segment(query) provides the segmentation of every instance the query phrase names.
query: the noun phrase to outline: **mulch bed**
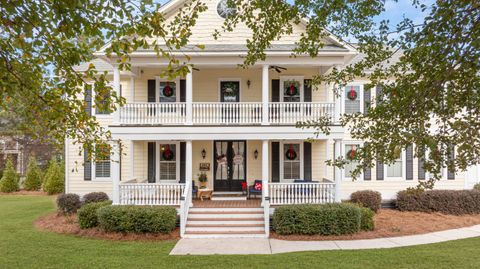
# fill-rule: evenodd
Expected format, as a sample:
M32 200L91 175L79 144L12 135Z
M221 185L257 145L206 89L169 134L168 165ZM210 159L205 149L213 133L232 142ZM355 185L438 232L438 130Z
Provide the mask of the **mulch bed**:
M407 212L402 212L397 210L383 209L378 211L374 218L375 224L375 231L362 232L351 235L332 236L310 235L280 235L272 232L270 237L285 240L304 240L308 241L315 240L344 240L367 239L402 236L420 234L471 226L480 224L480 215L466 215L460 216L448 215L437 213Z
M32 191L20 190L20 191L9 193L0 192L0 195L24 195L41 196L47 196L48 194L46 192L42 191Z
M84 229L80 229L76 215L65 216L55 213L39 218L35 223L35 227L38 229L62 234L66 234L84 237L121 241L155 241L176 240L180 238L180 233L178 228L169 234L146 234L124 233L116 233L106 232L98 228Z

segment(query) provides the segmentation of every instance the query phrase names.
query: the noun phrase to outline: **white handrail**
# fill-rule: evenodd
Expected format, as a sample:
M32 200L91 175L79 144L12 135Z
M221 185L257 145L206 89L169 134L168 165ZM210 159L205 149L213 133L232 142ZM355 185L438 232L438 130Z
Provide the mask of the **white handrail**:
M119 187L120 189L120 204L125 205L163 205L176 206L180 205L182 194L185 188L185 184L175 183L120 183Z
M335 202L335 183L270 183L270 204L273 205L304 204L316 204L331 203Z
M269 122L272 124L296 124L297 122L316 121L320 118L325 116L329 117L333 117L334 113L335 105L334 103L322 102L270 102L269 105Z
M196 124L209 124L220 125L237 124L241 125L254 124L261 124L262 120L262 102L240 102L236 103L216 102L203 103L193 103L193 107L192 111L193 115L193 122Z
M184 236L186 229L186 224L187 222L190 205L192 198L192 185L191 181L185 184L185 188L181 198L180 211L180 231L181 237L185 237Z
M186 120L186 104L178 102L174 103L156 103L152 102L148 103L142 102L144 103L128 103L120 108L120 124L172 124L170 125L184 124Z

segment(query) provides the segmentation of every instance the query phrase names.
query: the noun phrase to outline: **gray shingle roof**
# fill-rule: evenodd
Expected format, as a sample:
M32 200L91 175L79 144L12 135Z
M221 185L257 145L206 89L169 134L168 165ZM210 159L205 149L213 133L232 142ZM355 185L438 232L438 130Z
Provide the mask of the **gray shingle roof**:
M113 66L107 62L101 59L97 58L89 62L85 62L80 64L80 65L74 67L74 70L78 72L83 72L87 70L90 63L92 63L95 67L95 68L98 72L102 72L106 71L108 72L113 71Z

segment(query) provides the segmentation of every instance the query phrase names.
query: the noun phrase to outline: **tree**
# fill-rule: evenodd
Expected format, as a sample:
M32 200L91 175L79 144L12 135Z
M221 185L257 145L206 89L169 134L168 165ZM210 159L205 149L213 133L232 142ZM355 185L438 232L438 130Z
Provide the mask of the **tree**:
M62 169L59 164L55 159L56 158L52 158L49 163L49 165L45 174L44 180L44 188L43 186L44 191L51 195L60 193L64 192L64 186L65 188L64 179L64 173L62 173Z
M6 167L3 173L3 175L0 181L0 192L4 192L8 193L18 191L19 189L19 177L13 165L12 159L8 158L7 160Z
M32 191L37 191L41 189L43 178L42 172L38 166L37 163L35 156L30 156L27 169L25 183L24 181L24 186L25 190Z

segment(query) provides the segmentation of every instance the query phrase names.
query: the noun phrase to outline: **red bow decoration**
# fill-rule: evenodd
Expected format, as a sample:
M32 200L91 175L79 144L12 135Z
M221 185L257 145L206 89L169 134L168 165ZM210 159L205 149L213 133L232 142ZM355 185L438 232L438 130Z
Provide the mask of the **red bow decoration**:
M290 144L288 151L287 149L286 155L287 159L292 160L296 159L297 155L297 154L294 149L292 144L291 146Z
M348 92L347 96L351 101L352 99L352 101L357 99L357 93L354 88L353 86L352 86L350 91Z
M356 155L356 149L354 145L352 145L351 148L352 149L348 152L347 157L350 159L354 159Z
M254 189L258 191L262 190L262 183L255 183L254 185Z
M173 89L170 87L169 82L167 82L165 87L163 89L163 95L167 97L171 97L173 94Z
M241 182L241 186L242 190L246 190L247 186L247 183L245 182Z
M170 149L169 145L166 145L164 152L162 154L163 158L168 161L173 159L174 155L173 151Z
M291 83L288 89L287 94L291 96L292 96L296 95L298 90L297 89L295 85L293 84L295 83Z

